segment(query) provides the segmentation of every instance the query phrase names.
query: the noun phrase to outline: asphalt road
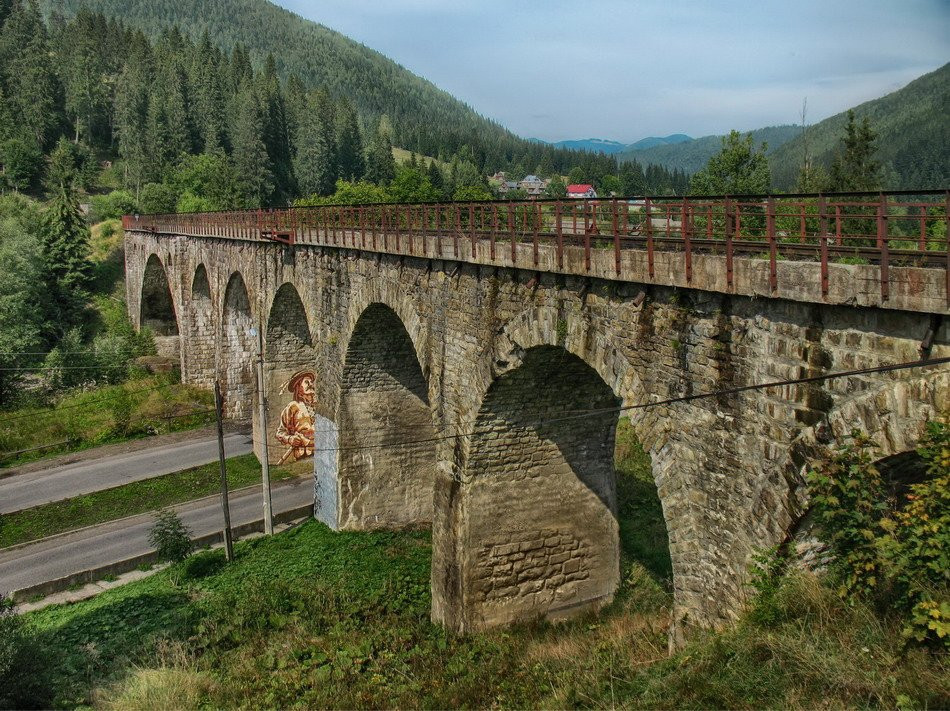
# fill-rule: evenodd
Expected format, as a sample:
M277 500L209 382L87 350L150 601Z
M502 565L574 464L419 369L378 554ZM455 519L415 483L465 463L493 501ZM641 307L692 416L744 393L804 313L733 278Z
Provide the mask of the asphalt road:
M65 464L45 469L12 475L0 480L0 515L125 484L164 475L216 461L218 457L216 436L149 447L148 440L142 440L142 448L135 451L118 453L105 457ZM226 457L232 457L252 452L251 434L229 433L224 437Z
M74 574L127 560L154 550L147 540L147 534L154 522L154 514L148 513L44 539L11 549L0 550L0 593L8 593L66 577ZM195 537L220 531L224 526L219 495L215 495L174 507ZM313 503L313 480L308 476L276 483L271 491L274 515ZM261 487L254 485L231 493L230 500L231 523L234 527L263 519Z

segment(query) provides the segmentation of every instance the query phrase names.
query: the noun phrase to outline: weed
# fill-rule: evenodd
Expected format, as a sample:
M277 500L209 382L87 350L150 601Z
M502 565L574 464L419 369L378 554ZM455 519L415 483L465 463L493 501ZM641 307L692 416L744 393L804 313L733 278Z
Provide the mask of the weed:
M155 547L160 560L175 562L183 561L193 550L193 545L191 540L192 532L182 521L178 514L169 509L160 509L155 516L155 522L148 534L148 542Z

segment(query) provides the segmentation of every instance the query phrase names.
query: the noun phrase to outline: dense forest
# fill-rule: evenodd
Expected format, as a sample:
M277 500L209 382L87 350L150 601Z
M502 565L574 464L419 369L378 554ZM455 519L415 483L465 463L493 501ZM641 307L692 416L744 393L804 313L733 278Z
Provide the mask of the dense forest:
M288 64L288 56L258 55L240 42L222 49L207 31L197 38L169 24L159 31L138 12L127 13L150 30L149 34L108 16L82 9L68 18L54 11L45 20L33 1L3 0L0 11L0 162L3 190L37 191L57 143L69 141L59 152L70 153L80 176L78 187L97 193L103 187L124 189L98 215L105 218L126 211L211 210L231 207L285 204L300 196L335 194L338 180L367 182L384 186L396 177L392 145L438 158L423 164L438 198L449 198L466 186L487 189L484 176L501 168L517 174L568 175L574 182L592 182L604 192L677 193L687 189L687 176L655 167L628 166L619 171L615 159L599 154L558 149L518 139L399 67L395 75L420 90L398 92L399 82L386 82L396 64L327 30L295 18L334 46L357 54L334 54L340 71L315 77L312 71L293 72L315 63ZM376 62L355 75L349 63L358 55ZM265 3L254 3L273 9L281 23L295 17ZM238 14L234 23L222 21L221 26L243 28L246 18ZM362 84L390 86L385 98ZM407 134L407 115L419 111ZM116 162L103 176L99 166ZM163 3L148 4L156 13ZM374 104L366 95L382 97Z
M882 187L889 189L940 189L950 184L950 122L947 117L950 100L950 63L937 70L920 77L899 90L880 98L859 105L852 110L859 121L867 120L877 136L877 157L883 168ZM793 189L804 161L829 170L834 159L838 141L849 120L847 110L808 127L804 133L783 145L770 156L774 187L781 189Z

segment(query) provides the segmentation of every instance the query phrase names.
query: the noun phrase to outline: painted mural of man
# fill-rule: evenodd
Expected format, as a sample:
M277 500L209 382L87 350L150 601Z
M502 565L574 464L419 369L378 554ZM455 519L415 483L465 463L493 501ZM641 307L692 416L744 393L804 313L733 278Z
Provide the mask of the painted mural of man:
M281 413L280 421L275 434L277 440L290 448L283 455L279 463L294 462L314 455L314 433L315 374L311 371L299 371L292 376L287 385L288 391L293 396L293 400L287 404Z

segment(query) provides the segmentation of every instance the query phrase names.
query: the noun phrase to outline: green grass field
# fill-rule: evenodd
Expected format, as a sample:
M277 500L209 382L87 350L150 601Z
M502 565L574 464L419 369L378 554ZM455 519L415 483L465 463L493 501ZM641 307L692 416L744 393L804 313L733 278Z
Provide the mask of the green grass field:
M40 644L32 682L51 694L37 703L69 708L88 704L105 709L206 708L793 708L938 708L950 703L950 670L945 659L920 650L904 651L897 623L879 618L861 605L848 605L813 577L793 576L777 588L768 624L761 615L747 615L727 632L702 636L673 656L666 654L671 582L665 530L647 459L624 426L617 438L622 548L622 587L609 609L558 626L539 622L457 638L429 621L430 534L426 533L335 533L314 520L276 536L238 544L236 562L226 566L218 553L204 553L155 575L76 604L52 607L26 616Z
M77 497L32 508L0 517L0 548L34 540L61 532L150 511L214 494L220 490L218 463L214 463ZM252 453L227 460L229 488L233 490L261 482L261 466ZM271 472L272 481L280 481L294 476L287 469L273 468Z

